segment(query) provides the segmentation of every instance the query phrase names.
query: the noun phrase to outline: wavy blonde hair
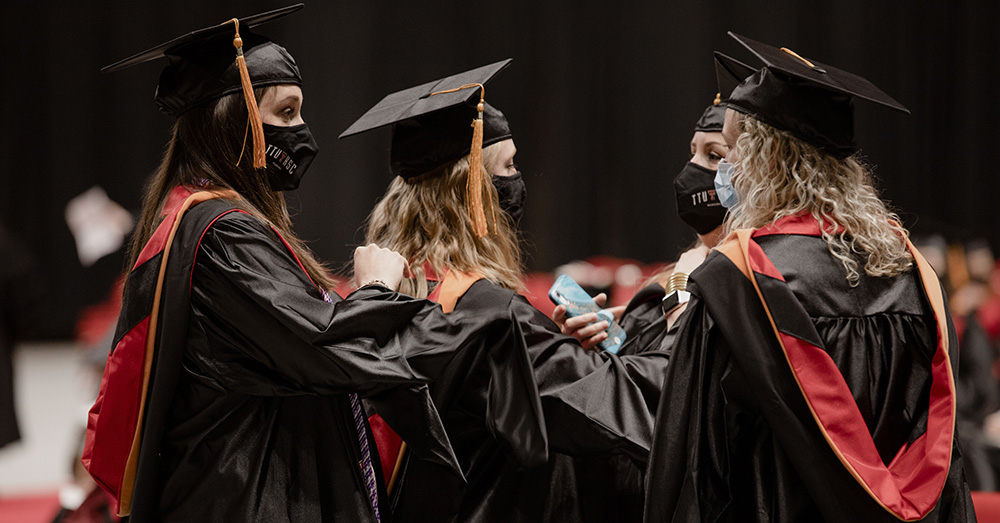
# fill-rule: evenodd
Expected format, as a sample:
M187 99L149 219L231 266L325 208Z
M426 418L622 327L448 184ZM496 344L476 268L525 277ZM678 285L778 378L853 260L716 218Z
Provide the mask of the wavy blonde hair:
M510 289L519 288L522 274L520 252L514 226L508 215L500 209L497 196L488 167L497 163L500 143L483 148L484 173L487 181L484 185L484 201L491 201L496 213L486 212L493 233L481 238L475 235L466 205L466 182L469 170L468 156L430 172L410 179L396 177L367 219L366 242L397 251L409 261L412 278L404 278L399 291L422 299L429 294L424 267L425 262L440 275L447 269L463 272L477 272L489 281Z
M739 133L732 154L737 168L732 181L741 198L739 203L731 209L726 220L726 232L744 228L759 228L781 218L809 211L819 222L823 237L831 254L841 262L846 270L846 278L853 287L860 280L858 254L864 258L864 272L872 277L891 277L909 270L913 265L913 258L906 248L907 231L901 226L898 216L890 210L877 194L870 169L855 156L839 159L783 131L766 124L749 115L740 114L736 120Z

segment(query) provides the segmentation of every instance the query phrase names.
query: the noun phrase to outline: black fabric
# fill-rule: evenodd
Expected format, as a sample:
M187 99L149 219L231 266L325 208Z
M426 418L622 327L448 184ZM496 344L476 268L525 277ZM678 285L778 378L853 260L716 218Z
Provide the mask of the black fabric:
M842 158L854 154L858 149L854 139L853 98L866 99L899 111L910 113L903 105L890 97L865 78L810 59L803 58L784 48L780 49L730 32L730 36L752 52L764 63L764 67L747 78L745 64L740 64L720 53L716 54L717 73L720 78L720 91L725 88L724 99L731 108L754 117L772 126L786 131L834 156ZM729 87L734 81L739 83L730 92Z
M838 158L848 157L859 149L854 139L853 99L846 94L835 93L806 81L764 68L736 87L727 100L729 108L750 115L767 124L790 133L796 137Z
M697 132L721 132L724 122L726 107L726 103L715 103L707 107L697 122L694 129Z
M715 251L691 277L689 289L694 296L682 317L659 409L646 486L646 521L898 521L870 497L841 464L822 436L797 386L751 282L723 255ZM808 313L827 351L840 369L884 459L890 448L897 449L926 429L929 355L936 345L935 323L916 275L912 272L893 278L871 278L863 274L858 288L848 287L845 268L828 253L821 238L797 236L771 236L758 239L761 246L788 282L785 292L791 293ZM975 521L975 517L964 475L962 457L956 442L947 482L937 505L924 521ZM957 344L949 321L953 365L957 370Z
M722 205L717 195L714 181L716 176L716 171L701 166L692 162L688 162L679 174L675 177L673 185L679 217L689 226L699 234L707 234L719 227L724 221L727 211Z
M470 154L472 139L472 122L479 116L476 107L478 97L469 103L457 105L422 116L401 121L394 125L390 153L390 170L393 175L409 178L425 174ZM509 123L503 113L488 103L484 103L483 119L483 148L512 137Z
M498 200L500 207L510 218L513 225L519 224L523 214L527 192L524 180L520 170L513 175L509 176L492 176L492 182L497 192Z
M229 205L216 199L194 207L181 222L168 263L156 356L145 422L131 521L374 521L359 465L360 456L356 430L346 393L380 394L397 387L418 391L462 337L461 316L445 316L437 305L368 286L342 301L327 304L272 229L243 212L228 212L211 225L196 252L203 227ZM416 456L429 460L446 477L462 482L445 434L425 417L418 416L427 437L412 447ZM402 434L411 434L398 417L388 416L386 420ZM386 499L379 504L384 517L390 517ZM425 407L436 415L427 394ZM376 454L372 454L374 469L380 469Z
M484 317L507 317L507 323L497 323L477 345L457 353L430 388L469 484L465 487L440 480L435 467L407 458L393 494L393 507L397 521L572 521L584 502L615 504L615 488L579 483L576 490L567 482L576 477L571 456L624 456L622 475L610 481L634 486L642 481L636 469L646 460L652 420L667 359L662 353L620 358L605 352L584 351L574 339L560 334L554 324L522 297L485 280L478 281L459 300L453 313ZM619 466L615 461L599 460L605 471ZM636 496L635 487L627 493Z
M242 83L239 70L236 66L237 51L233 44L237 29L233 22L223 23L196 30L103 68L103 72L113 72L163 57L167 58L168 64L161 73L155 96L157 107L166 114L176 116L198 105L242 90ZM239 34L242 41L242 53L254 88L280 84L301 84L301 76L295 61L283 47L253 32L251 28L283 17L302 8L303 4L294 5L239 19Z
M320 150L307 125L303 123L295 126L277 126L266 124L262 125L264 135L267 146L265 151L269 184L275 191L290 191L298 188L303 176Z
M159 252L129 272L123 295L123 303L117 320L116 327L110 350L113 352L122 337L149 315L153 305L155 287L163 257L163 253Z

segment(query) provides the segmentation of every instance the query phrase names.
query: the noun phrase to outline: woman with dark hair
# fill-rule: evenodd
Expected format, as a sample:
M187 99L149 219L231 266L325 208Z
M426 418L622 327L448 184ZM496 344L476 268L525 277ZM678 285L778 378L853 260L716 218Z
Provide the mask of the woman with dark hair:
M959 351L937 276L908 240L908 234L874 189L870 170L859 159L853 137L853 98L866 99L905 112L905 108L865 79L810 59L729 33L766 63L757 71L720 54L716 55L728 106L722 135L730 149L715 178L720 201L730 209L724 226L729 235L690 276L688 309L681 317L657 417L646 485L645 521L973 521L975 517L955 435L955 390L952 372Z
M387 512L377 454L357 394L391 398L400 411L384 408L384 418L412 442L416 453L457 474L458 469L426 389L423 364L433 360L434 351L450 350L459 326L429 302L411 300L393 292L401 278L405 260L396 253L373 246L359 248L354 255L360 289L346 300L331 294L332 280L304 243L294 235L282 191L294 190L318 149L300 113L303 99L299 69L286 49L249 29L299 9L302 4L196 31L110 67L115 70L165 55L170 63L161 75L156 98L159 108L176 119L167 151L145 194L141 222L134 238L122 312L98 398L91 412L83 461L98 483L115 497L117 513L134 521L379 521Z
M481 318L493 326L482 330L477 343L456 351L430 388L463 471L467 484L441 481L427 464L402 456L391 489L395 517L401 521L576 521L604 514L580 514L577 486L557 481L550 458L556 452L580 456L622 454L644 464L654 398L658 396L666 359L662 353L625 358L583 349L573 338L559 334L557 327L518 293L522 272L515 227L526 195L523 179L513 160L517 149L505 114L483 101L484 84L508 65L509 59L387 96L341 136L393 124L390 166L395 177L369 217L366 240L397 250L410 262L411 274L402 283L403 292L439 301L446 311Z

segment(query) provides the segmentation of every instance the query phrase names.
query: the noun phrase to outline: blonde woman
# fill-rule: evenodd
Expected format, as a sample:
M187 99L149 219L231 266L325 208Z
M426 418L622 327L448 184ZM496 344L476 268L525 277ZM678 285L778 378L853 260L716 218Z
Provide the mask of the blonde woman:
M647 403L657 397L667 357L661 354L627 360L583 349L573 338L560 334L555 324L516 293L521 276L515 216L524 199L523 181L513 160L516 150L505 115L481 100L483 85L508 63L501 62L391 95L365 115L344 135L394 123L390 165L395 178L369 217L366 241L398 251L409 261L411 277L403 279L402 292L439 301L446 311L491 322L500 317L507 321L484 329L478 346L457 351L430 388L468 484L441 481L433 467L402 457L394 482L388 469L397 521L511 521L580 520L578 507L565 501L576 497L578 487L569 483L554 484L550 455L556 451L582 455L622 453L644 464L650 414ZM389 123L380 118L387 106L409 98L418 106L413 112L402 111ZM482 128L482 155L471 142L473 122Z
M727 238L690 277L691 299L680 323L657 419L646 493L646 521L972 521L974 514L954 433L954 383L951 371L958 351L937 277L908 241L906 231L877 195L869 169L859 160L853 138L852 98L864 98L905 112L904 108L864 79L782 49L732 35L766 63L751 75L725 74L729 105L722 134L730 150L715 179L721 202L728 207ZM734 74L743 65L717 53L720 70Z

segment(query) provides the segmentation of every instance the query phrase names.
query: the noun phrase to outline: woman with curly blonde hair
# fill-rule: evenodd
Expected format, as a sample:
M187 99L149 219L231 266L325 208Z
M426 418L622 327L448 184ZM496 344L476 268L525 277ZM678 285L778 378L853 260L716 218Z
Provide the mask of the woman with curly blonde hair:
M579 503L589 485L577 485L552 479L572 472L572 461L553 462L553 454L590 455L624 454L644 465L653 423L649 406L657 401L667 360L663 353L619 358L610 353L585 350L574 338L560 334L555 324L517 293L522 275L516 228L526 192L514 160L516 148L505 116L481 99L484 83L508 64L501 62L389 96L358 121L345 135L393 123L390 167L395 177L369 217L366 241L400 252L409 261L410 273L401 286L403 292L435 300L454 315L481 318L479 344L456 350L429 388L465 476L465 484L442 479L432 466L397 451L392 436L379 439L379 451L385 468L397 521L580 521L583 517ZM392 104L400 104L405 95L416 99L417 113L404 111L388 123L380 118ZM606 489L596 485L588 490L598 494ZM632 509L638 520L640 502Z
M965 521L975 519L954 430L956 339L936 275L908 240L907 231L879 197L853 138L853 98L865 99L906 112L904 107L863 78L774 47L729 33L766 63L759 71L716 53L722 91L729 94L723 136L730 149L716 176L717 195L729 211L725 225L728 236L684 284L690 299L681 318L657 418L646 486L645 521Z

